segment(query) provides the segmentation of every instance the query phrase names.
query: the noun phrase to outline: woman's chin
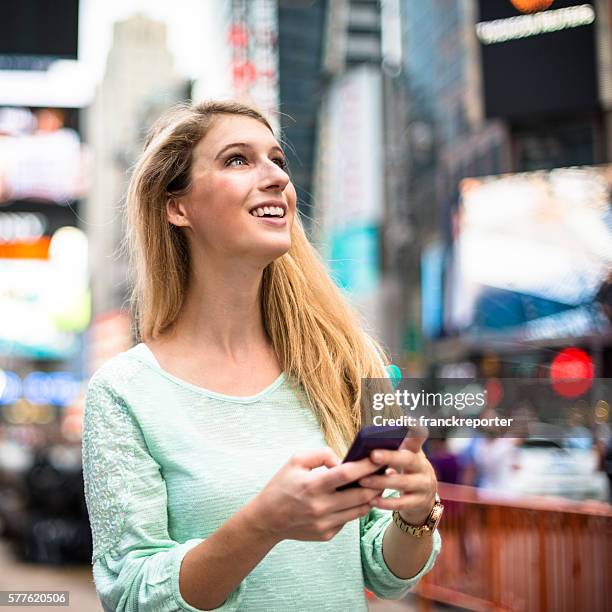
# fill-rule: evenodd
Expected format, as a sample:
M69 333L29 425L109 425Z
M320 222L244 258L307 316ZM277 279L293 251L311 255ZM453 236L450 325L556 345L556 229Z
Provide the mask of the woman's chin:
M273 239L266 238L255 241L250 245L248 249L250 256L261 260L264 266L281 257L289 251L291 247L291 240L290 236L278 236Z
M261 249L269 255L270 261L277 259L285 254L290 250L291 246L291 242L290 237L286 239L277 241L273 244L265 245L267 246Z

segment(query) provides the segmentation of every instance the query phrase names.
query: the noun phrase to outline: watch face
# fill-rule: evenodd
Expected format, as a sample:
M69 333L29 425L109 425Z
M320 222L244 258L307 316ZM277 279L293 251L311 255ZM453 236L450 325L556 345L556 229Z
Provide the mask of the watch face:
M432 512L432 525L431 530L433 531L437 529L443 513L443 506L437 503Z

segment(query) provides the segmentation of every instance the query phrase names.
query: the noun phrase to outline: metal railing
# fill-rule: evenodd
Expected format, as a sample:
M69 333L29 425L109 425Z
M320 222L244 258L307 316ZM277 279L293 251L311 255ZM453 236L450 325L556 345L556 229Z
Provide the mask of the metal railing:
M443 541L442 551L433 570L423 578L415 590L419 597L419 608L424 611L431 609L431 601L442 602L471 610L494 611L574 612L581 610L595 612L612 610L612 506L598 502L574 502L557 498L536 497L513 499L470 487L440 483L439 492L446 508L440 529Z

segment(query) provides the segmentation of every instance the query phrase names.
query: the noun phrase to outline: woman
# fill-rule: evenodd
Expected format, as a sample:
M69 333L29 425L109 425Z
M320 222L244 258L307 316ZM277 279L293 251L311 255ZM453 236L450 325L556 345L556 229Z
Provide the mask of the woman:
M366 610L364 585L382 597L399 598L431 568L441 545L437 531L418 538L403 531L390 518L393 509L404 522L419 526L428 519L436 498L436 478L416 439L405 440L401 451L384 451L378 456L340 466L340 458L360 426L360 378L385 376L378 345L363 333L306 238L296 212L296 193L287 173L283 151L264 117L249 107L234 102L211 102L173 108L153 126L132 177L127 199L128 241L135 277L133 300L140 344L108 361L95 373L88 388L83 439L84 477L94 543L93 570L97 591L106 610L244 610L253 611ZM359 479L363 486L336 492L338 486ZM385 476L367 476L386 463L392 467ZM394 497L380 497L386 487L395 488Z

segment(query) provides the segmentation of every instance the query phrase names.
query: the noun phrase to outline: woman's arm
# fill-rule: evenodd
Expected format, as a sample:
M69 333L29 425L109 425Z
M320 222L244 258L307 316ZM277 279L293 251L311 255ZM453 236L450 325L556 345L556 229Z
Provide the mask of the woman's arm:
M385 562L391 571L398 577L404 579L413 578L422 570L429 559L433 548L433 534L429 532L418 538L401 530L394 522L390 521L383 538L383 555Z
M234 515L215 532L202 542L187 552L180 567L179 586L183 599L193 606L206 611L219 607L242 581L259 563L276 544L278 540L259 527L254 504L250 502Z
M312 541L328 541L337 534L346 522L365 516L371 509L369 503L377 494L377 490L358 488L337 492L337 487L350 482L373 470L374 466L369 459L338 465L338 459L331 449L323 448L309 453L294 455L275 475L262 491L206 540L188 552L181 567L180 587L183 598L192 605L207 610L219 606L276 544L285 539ZM311 470L322 466L330 468L324 472Z
M365 537L368 554L365 560L377 568L384 578L379 584L389 583L385 588L394 595L400 594L415 585L423 574L430 570L441 548L441 537L437 530L433 533L425 533L420 539L405 533L391 520L390 511L397 510L406 522L417 526L425 523L434 505L437 486L435 472L421 449L425 437L413 431L404 441L398 451L382 450L374 451L371 456L374 463L390 466L382 476L372 475L359 480L363 486L396 490L394 495L376 497L372 502L377 518L370 521L366 528L372 532ZM374 547L374 553L369 550L370 545Z
M390 544L389 540L393 535L393 531L398 528L394 525L390 511L374 507L366 518L360 521L362 563L366 587L383 599L400 599L432 568L441 549L441 537L438 530L426 537L431 543L431 548L421 567L416 567L421 562L410 558L413 554L420 555L405 539L410 535L400 531L403 537ZM390 499L398 496L398 491L384 491L385 499ZM406 571L402 571L402 564L410 564Z

